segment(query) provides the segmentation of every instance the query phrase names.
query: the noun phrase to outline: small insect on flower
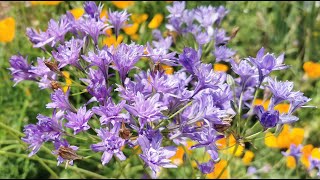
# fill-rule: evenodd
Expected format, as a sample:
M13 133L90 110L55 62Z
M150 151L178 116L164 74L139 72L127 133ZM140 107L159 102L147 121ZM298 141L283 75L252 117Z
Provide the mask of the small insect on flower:
M234 27L232 30L230 38L230 40L234 38L237 34L240 28L238 27Z
M60 84L56 81L51 81L50 84L52 89L55 90L60 88L61 90L61 88Z
M45 65L52 71L58 73L61 71L59 69L56 61L54 62L48 61L44 61Z
M230 126L231 128L231 123L233 119L233 117L236 115L231 115L231 116L223 118L222 121L224 123L220 124L214 124L214 129L221 133L225 132Z
M123 139L128 140L132 135L132 134L129 129L125 127L125 123L123 121L122 124L120 131L119 129L119 136Z
M64 159L69 160L73 160L82 159L83 157L76 154L75 150L71 149L73 148L62 146L60 146L58 150L58 155L62 157Z

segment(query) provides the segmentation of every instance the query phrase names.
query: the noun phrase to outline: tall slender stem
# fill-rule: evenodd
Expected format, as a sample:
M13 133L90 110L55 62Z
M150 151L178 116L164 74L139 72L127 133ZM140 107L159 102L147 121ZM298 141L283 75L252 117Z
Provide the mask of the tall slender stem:
M234 149L232 154L230 158L228 160L226 165L222 170L217 177L218 180L222 175L229 165L235 154L237 150L239 145L236 143L235 149Z
M108 178L106 177L101 175L90 171L88 171L84 169L73 166L70 166L67 168L75 171L78 171L86 175L94 178L104 179ZM11 152L0 151L0 154L3 155L10 156L14 156L19 157L26 158L38 161L39 160L35 157L28 157L28 156L23 154L19 154ZM46 159L42 159L42 161L53 165L55 165L58 163L55 161Z

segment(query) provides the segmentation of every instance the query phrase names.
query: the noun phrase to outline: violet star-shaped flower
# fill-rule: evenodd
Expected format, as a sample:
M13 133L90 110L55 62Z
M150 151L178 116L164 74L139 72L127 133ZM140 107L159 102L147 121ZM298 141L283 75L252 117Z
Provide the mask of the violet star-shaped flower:
M99 69L97 70L91 69L90 67L88 74L88 78L90 79L83 79L81 78L80 80L88 84L87 89L90 94L95 97L95 101L97 101L101 104L104 104L108 96L109 98L110 94L110 93L112 89L113 88L107 88L105 78L103 74Z
M65 119L69 121L65 124L65 126L74 130L74 134L77 134L82 131L85 131L91 128L90 127L88 124L89 119L91 118L93 114L91 110L86 111L86 107L84 105L77 110L77 113L69 112L65 115Z
M121 147L125 144L125 140L119 137L118 133L119 133L120 124L116 124L110 132L106 129L102 128L95 130L98 132L98 136L102 139L102 142L97 143L90 146L93 151L98 152L103 152L102 159L101 157L102 165L103 165L107 164L111 159L114 155L122 161L126 159L126 158L122 151L121 152Z
M29 124L29 125L24 126L24 130L25 137L21 138L22 140L28 144L29 144L28 149L31 149L31 151L29 155L28 156L30 157L37 153L40 149L42 145L45 141L42 137L43 133L38 127L38 126L33 124Z
M274 127L278 124L279 120L279 111L272 110L266 111L264 110L263 106L259 105L260 106L255 106L254 110L255 114L259 117L259 120L261 124L264 128L270 128Z
M132 43L129 45L122 43L115 49L115 51L111 56L113 60L114 64L113 66L110 66L119 72L122 83L123 83L128 73L134 66L141 57L142 56L144 51L144 47L140 45L136 45L135 43Z
M115 31L116 38L117 37L118 37L120 29L121 28L125 26L125 22L129 19L127 18L132 14L128 14L126 10L124 11L118 12L120 11L116 11L112 12L109 8L108 14L109 22L112 24Z
M292 96L296 93L292 92L293 88L293 82L286 81L284 82L279 82L275 79L274 81L272 78L268 78L268 83L269 83L267 87L270 89L273 95L269 106L272 107L273 107L282 102L286 100L288 100L292 98Z
M81 70L83 69L80 64L79 61L79 55L83 46L83 41L79 39L74 39L72 36L72 39L64 43L66 44L62 45L59 45L59 48L58 46L57 51L53 51L52 54L55 59L60 62L58 67L61 68L69 64L74 66L80 69Z
M217 131L212 128L209 126L205 128L204 128L200 131L193 133L189 133L193 136L191 136L192 140L196 141L199 143L191 147L191 149L200 148L205 147L205 149L209 154L210 155L212 160L214 160L214 161L219 159L218 153L218 149L216 145L216 141L224 137L224 135L218 135Z
M218 46L220 47L216 47L214 53L217 62L223 61L228 62L230 61L232 56L236 54L236 52L231 49L230 49L225 46Z
M280 70L287 69L289 66L283 64L284 58L284 54L279 55L281 56L275 57L274 54L270 54L268 53L264 55L264 48L262 47L258 52L256 56L256 58L249 58L252 63L256 65L259 71L259 79L261 83L265 77L269 75L272 71L276 70Z
M148 98L145 97L142 93L138 92L134 100L134 104L130 105L125 104L124 107L130 114L139 118L139 120L141 128L145 125L146 122L150 122L163 119L165 116L160 112L167 109L167 107L163 105L163 104L160 100L159 102L160 94L158 94L158 93Z
M139 155L143 161L147 164L145 165L149 166L153 173L152 172L152 177L155 178L156 177L156 173L160 171L160 167L169 168L177 168L177 166L173 164L171 164L169 158L175 155L176 151L176 147L171 146L165 147L161 147L162 138L160 134L158 132L156 135L152 137L152 141L150 142L148 138L144 135L140 135L138 138L138 142L141 148L143 153Z
M9 61L11 66L12 67L8 68L11 72L11 74L13 77L13 79L11 79L15 82L14 86L18 83L24 80L32 80L36 81L36 77L38 76L32 72L29 71L32 69L31 65L28 64L27 59L26 59L20 55L15 55L11 57Z
M101 116L100 121L101 125L106 125L110 123L114 124L115 122L119 123L123 121L126 121L126 115L122 113L121 112L125 103L124 99L123 101L122 101L118 104L114 104L114 103L111 98L108 98L107 102L102 106L101 105L98 107L93 107L92 110L94 113L100 116Z
M61 89L57 89L51 94L51 98L52 102L47 104L46 107L47 108L58 108L64 111L68 110L74 112L76 112L76 110L70 103L68 99L69 94L70 90L70 88L64 95L64 93Z
M196 160L199 170L204 174L208 174L212 172L213 172L215 165L214 161L212 160L207 161L209 162L199 164Z

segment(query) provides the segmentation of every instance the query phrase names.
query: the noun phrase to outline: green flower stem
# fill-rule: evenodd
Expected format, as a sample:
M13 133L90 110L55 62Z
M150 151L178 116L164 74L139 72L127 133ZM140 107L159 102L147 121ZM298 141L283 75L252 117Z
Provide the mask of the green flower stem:
M85 134L89 136L89 138L90 138L95 142L97 142L101 139L96 136L92 135L86 131Z
M186 104L186 105L176 112L170 116L169 117L170 120L172 118L181 112L186 108L192 104L192 101L190 101L190 102Z
M171 119L175 116L180 113L186 108L192 104L192 101L190 101L190 102L186 104L186 105L176 112L170 116L169 115L168 119L165 119L161 121L160 122L155 128L156 129L157 129L167 121L170 119ZM177 127L179 127L178 125Z
M182 146L184 150L186 157L188 163L191 169L191 175L193 179L195 174L194 172L194 169L192 165L191 159L187 152L187 150L185 146Z
M235 149L233 151L231 156L228 160L226 165L222 170L217 177L217 179L221 179L220 178L224 172L227 168L234 157L237 150L239 146L236 142Z
M105 179L108 177L105 177L96 173L89 171L88 171L84 169L73 166L68 166L68 169L75 170L73 171L78 171L88 176L95 178L101 179ZM3 155L10 156L14 156L19 157L26 158L38 161L40 160L37 157L28 157L28 156L23 154L19 154L11 152L0 151L0 154ZM56 161L45 159L41 159L41 161L45 162L49 164L56 165L57 163Z
M255 90L254 98L253 99L251 104L251 108L248 113L249 114L253 112L253 106L256 99L259 91L257 90L260 88L261 84L259 84L259 85ZM251 120L253 116L252 114L250 117L250 118L245 121L243 131L242 130L241 135L245 135L246 131L247 133L246 127L248 122L251 121ZM253 127L257 124L258 123L260 122L258 121L257 120L256 124L255 123ZM251 131L251 128L250 129Z
M56 178L56 179L60 177L45 163L44 162L43 160L36 155L35 156L35 160L37 160L50 174L54 177L52 178Z
M71 96L74 96L82 94L88 92L87 89L84 89L84 90L77 93L71 94Z
M237 114L238 112L237 116L238 118L237 122L237 126L238 132L236 132L240 134L241 132L240 133L241 129L241 126L240 128L241 122L241 116L242 104L243 96L243 92L241 92L240 98L239 101L238 110Z
M253 134L246 137L245 136L245 140L250 140L256 137L262 133L262 131L260 131L258 132Z
M10 131L19 136L24 136L24 134L14 129L9 126L5 125L4 123L0 122L0 127L6 130Z
M249 132L255 128L259 123L259 121L257 121L252 127L248 129L244 132L241 133ZM245 134L244 133L244 135L245 135Z

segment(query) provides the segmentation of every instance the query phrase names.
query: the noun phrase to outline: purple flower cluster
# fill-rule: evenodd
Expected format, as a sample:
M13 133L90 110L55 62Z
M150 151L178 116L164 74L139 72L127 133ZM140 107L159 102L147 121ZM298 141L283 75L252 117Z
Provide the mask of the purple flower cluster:
M175 1L172 6L167 6L167 8L170 13L167 17L168 17L168 24L166 24L166 28L170 31L184 36L188 34L192 34L196 41L199 46L199 50L202 51L202 47L209 43L214 42L214 49L212 53L216 58L216 62L222 61L229 62L235 54L235 51L226 47L226 45L230 39L230 37L227 37L225 30L220 27L221 22L228 12L223 6L219 6L218 8L210 6L200 6L194 9L187 9L184 1L179 2ZM159 42L157 43L163 42L163 38L157 38Z
M259 51L256 58L247 58L237 63L231 58L236 52L226 47L226 43L230 40L223 29L217 28L228 11L222 7L203 6L190 10L185 9L185 2L175 2L168 9L170 13L167 28L180 34L192 33L200 46L197 50L190 47L185 47L180 54L176 52L169 52L173 42L173 37L162 38L160 30L154 30L153 34L157 41L143 45L132 43L128 44L122 43L117 46L99 46L99 38L106 28L113 27L117 36L129 16L126 11L122 12L109 12L109 19L100 19L102 5L98 6L93 2L84 2L85 14L76 21L70 13L61 17L59 23L51 20L47 31L38 33L32 29L27 29L27 34L34 47L40 47L53 55L49 58L37 58L38 66L32 66L20 54L10 57L11 73L16 84L24 80L32 80L39 83L40 88L50 88L54 89L50 96L52 101L45 107L54 109L52 118L38 114L39 123L25 126L23 141L29 144L31 151L30 156L35 155L43 143L50 141L54 143L59 164L66 160L71 164L79 158L76 154L78 147L70 145L66 139L71 136L67 132L72 130L75 136L88 133L92 130L96 131L101 141L91 142L90 148L95 152L102 152L101 162L105 166L114 156L122 161L128 158L121 149L139 146L143 152L139 156L151 170L154 178L161 168L177 168L169 160L176 152L176 147L172 146L163 147L162 144L172 142L183 145L187 139L197 142L191 149L204 148L211 158L207 163L197 164L202 173L209 173L213 171L214 165L219 159L219 154L216 141L226 136L224 127L229 128L233 122L224 120L235 115L242 109L253 109L263 127L270 128L280 124L296 122L298 118L292 114L310 100L300 92L293 91L293 84L289 82L279 82L268 77L272 71L287 68L283 63L284 55L277 57L268 53L264 56L264 48ZM201 46L208 43L214 39L216 61L230 62L232 69L239 77L234 79L226 73L214 71L212 64L203 63ZM269 89L272 93L271 102L267 111L261 106L252 107L255 92L263 87ZM67 70L71 72L73 81L82 89L72 86L65 93L60 87L52 88L52 81L58 81L63 76L60 70ZM283 101L290 101L290 109L288 113L281 114L273 108ZM150 60L150 66L147 70L139 69L135 65L142 57ZM82 104L75 106L74 98L69 97L70 92L77 92L73 95L80 95ZM165 72L160 66L164 64L174 66L175 70L172 74ZM71 35L70 40L66 39L66 34ZM48 50L47 43L51 46L52 50Z

